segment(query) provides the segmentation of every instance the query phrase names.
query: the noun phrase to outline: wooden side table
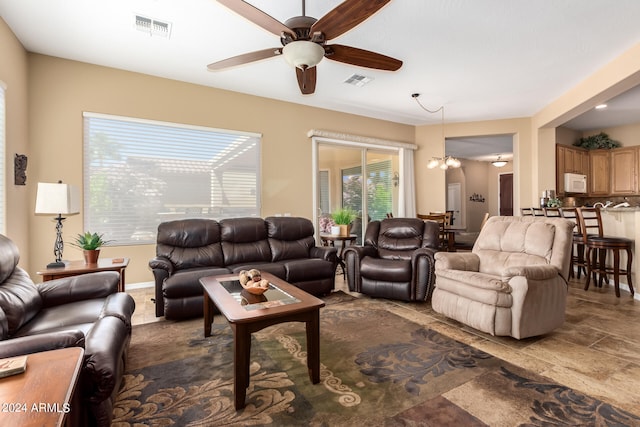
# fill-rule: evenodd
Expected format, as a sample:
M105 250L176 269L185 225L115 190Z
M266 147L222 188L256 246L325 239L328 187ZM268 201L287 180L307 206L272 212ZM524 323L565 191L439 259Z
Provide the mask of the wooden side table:
M43 281L47 281L61 278L102 271L117 271L121 277L118 286L118 292L124 292L125 288L125 270L129 262L129 258L100 258L96 264L87 264L82 260L71 261L61 268L46 268L36 273L43 276Z
M342 269L344 276L345 274L345 266L342 254L346 246L346 242L352 244L357 240L357 235L353 234L346 236L334 235L321 233L320 238L324 246L335 246L335 242L339 242L340 244L337 255L339 264Z
M72 347L31 354L27 356L27 367L25 372L0 379L0 426L64 426L69 412L80 409L72 407L72 398L82 365L84 350L80 347Z

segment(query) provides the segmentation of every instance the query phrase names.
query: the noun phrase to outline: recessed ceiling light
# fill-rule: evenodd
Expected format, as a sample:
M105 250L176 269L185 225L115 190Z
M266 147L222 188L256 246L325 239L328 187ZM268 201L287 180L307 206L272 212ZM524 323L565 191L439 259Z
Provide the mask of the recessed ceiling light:
M373 78L362 75L357 74L353 74L345 80L344 81L343 83L350 84L359 87L361 87L373 80Z
M596 106L595 109L603 109L607 108L607 104L600 104Z

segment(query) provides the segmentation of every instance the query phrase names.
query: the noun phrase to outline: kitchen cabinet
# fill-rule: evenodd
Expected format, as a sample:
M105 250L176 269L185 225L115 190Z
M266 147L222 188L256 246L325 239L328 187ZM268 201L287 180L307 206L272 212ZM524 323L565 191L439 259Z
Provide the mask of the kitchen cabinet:
M611 190L610 195L632 195L637 193L638 189L638 147L629 147L610 150Z
M564 173L573 173L587 175L589 170L589 157L586 149L564 145L558 144L556 146L556 191L558 195L564 195Z
M608 196L611 192L611 150L597 149L599 150L591 150L588 152L589 164L589 174L587 179L589 196Z

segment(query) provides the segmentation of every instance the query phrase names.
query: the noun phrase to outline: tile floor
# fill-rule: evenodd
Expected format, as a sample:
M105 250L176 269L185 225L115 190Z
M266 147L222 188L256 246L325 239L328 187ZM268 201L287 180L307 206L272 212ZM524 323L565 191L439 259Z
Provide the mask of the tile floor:
M632 299L629 292L621 291L621 297L616 299L612 285L583 291L584 279L571 281L565 325L546 336L520 340L504 337L495 337L473 330L432 311L429 303L407 303L385 300L389 310L510 362L548 377L558 382L640 416L640 324L640 301ZM165 320L155 317L154 288L147 287L127 291L136 299L136 311L133 319L134 325ZM336 276L336 288L348 292L347 285L341 274ZM369 298L359 294L353 294L358 297Z

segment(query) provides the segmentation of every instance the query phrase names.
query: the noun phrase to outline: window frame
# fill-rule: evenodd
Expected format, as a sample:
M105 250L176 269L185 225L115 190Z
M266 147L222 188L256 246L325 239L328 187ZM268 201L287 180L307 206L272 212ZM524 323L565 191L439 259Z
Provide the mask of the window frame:
M190 218L207 218L218 219L242 216L261 216L261 157L262 135L255 133L89 112L83 112L83 217L86 231L102 233L116 245L138 245L155 244L158 224L166 221ZM100 142L96 135L107 135L102 144L116 146L118 150L112 150L111 156L95 154ZM96 192L96 182L101 178L108 189ZM238 186L247 192L225 189L230 186Z

